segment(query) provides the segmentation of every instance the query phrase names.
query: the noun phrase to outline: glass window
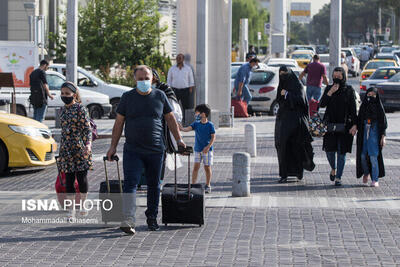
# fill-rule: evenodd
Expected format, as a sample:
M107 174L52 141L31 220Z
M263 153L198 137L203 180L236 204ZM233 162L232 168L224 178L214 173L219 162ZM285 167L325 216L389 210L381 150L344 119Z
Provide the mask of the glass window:
M310 54L292 54L291 58L294 59L307 59L311 60L311 58L312 58Z
M78 71L78 86L80 86L93 87L94 85L92 81L89 77Z
M377 69L381 67L386 67L395 66L395 63L394 62L386 61L375 61L377 62L372 62L368 63L366 67L364 68L367 69Z
M255 85L261 85L266 84L271 80L275 73L267 71L262 71L264 72L253 72L251 76L250 84Z
M235 65L237 66L231 66L231 79L235 79L238 71L240 67L241 66Z
M397 74L391 77L389 81L392 82L400 82L400 73L397 73Z
M64 79L63 79L58 76L50 74L46 74L46 77L49 87L50 90L60 90L63 83L65 82Z
M343 50L341 51L346 53L346 57L352 56L352 54L350 50Z
M378 69L378 70L374 72L370 79L388 79L392 77L394 75L399 72L399 70L391 69Z

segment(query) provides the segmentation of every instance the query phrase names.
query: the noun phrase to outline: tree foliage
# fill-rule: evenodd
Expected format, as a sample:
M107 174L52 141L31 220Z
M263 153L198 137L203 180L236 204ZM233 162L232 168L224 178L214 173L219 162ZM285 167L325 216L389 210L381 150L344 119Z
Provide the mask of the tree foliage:
M398 12L397 19L400 19L400 0L343 0L342 5L342 37L343 43L347 43L351 33L359 33L365 36L365 33L369 30L378 28L378 12L379 6L385 9L395 8ZM311 21L313 41L319 40L321 43L325 43L326 39L329 38L330 26L330 4L326 4L319 12L318 14L314 15L312 22ZM389 19L388 12L382 12L382 27L385 27Z
M166 27L159 27L160 16L158 12L158 0L88 0L86 6L79 6L78 39L78 63L82 66L90 65L94 69L99 69L102 77L107 80L112 79L108 76L110 67L117 63L123 67L132 69L135 65L144 64L157 68L161 72L166 72L171 64L169 58L159 52L161 34L165 33ZM66 39L64 34L57 37L53 36L56 41L57 47L56 52L58 60L65 60L65 50ZM66 28L66 24L64 21L62 25L65 32Z
M257 32L262 32L262 40L260 41L260 45L266 45L268 40L267 35L264 34L264 23L267 23L269 20L269 16L267 10L262 8L260 4L257 0L233 0L232 7L232 44L239 44L240 18L248 18L248 31L249 45L253 45L256 46L258 41L258 36Z

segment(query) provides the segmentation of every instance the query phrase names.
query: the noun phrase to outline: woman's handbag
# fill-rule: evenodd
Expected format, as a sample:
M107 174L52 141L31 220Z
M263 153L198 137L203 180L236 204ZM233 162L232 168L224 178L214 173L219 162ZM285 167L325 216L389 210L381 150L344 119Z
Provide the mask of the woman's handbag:
M327 132L332 133L345 133L345 123L328 123L327 128Z
M326 134L327 130L327 126L324 120L322 119L320 114L319 113L315 113L314 115L309 118L308 125L309 131L313 137L322 137Z

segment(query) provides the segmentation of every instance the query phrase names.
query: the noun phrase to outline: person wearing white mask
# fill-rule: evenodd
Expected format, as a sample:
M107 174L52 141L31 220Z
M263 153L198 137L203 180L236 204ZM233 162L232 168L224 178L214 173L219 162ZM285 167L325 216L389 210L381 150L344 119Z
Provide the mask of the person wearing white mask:
M249 62L242 65L239 69L236 75L234 85L234 95L236 92L236 96L243 100L244 100L248 105L252 98L252 97L251 93L248 87L251 77L251 71L256 69L258 68L258 64L260 60L256 58L252 58Z
M124 219L121 224L120 229L124 232L131 235L135 234L136 189L144 168L147 181L147 209L145 213L147 218L147 223L149 231L155 231L159 229L157 222L158 209L160 194L160 179L163 162L165 147L165 142L163 136L164 129L162 121L164 118L179 147L186 147L181 136L176 120L172 111L173 109L164 92L160 90L151 88L153 76L151 68L145 65L140 65L134 71L137 87L123 94L116 111L117 115L113 128L111 144L107 154L109 162L116 153L118 143L125 124L125 142L123 150L123 169L124 173L123 204L123 211Z

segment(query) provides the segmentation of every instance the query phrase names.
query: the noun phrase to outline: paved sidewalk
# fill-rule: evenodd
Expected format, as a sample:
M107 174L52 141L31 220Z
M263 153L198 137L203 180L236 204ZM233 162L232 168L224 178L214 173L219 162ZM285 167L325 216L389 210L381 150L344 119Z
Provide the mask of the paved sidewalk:
M101 223L79 224L21 224L21 217L48 218L64 217L66 213L54 212L21 212L21 200L25 198L54 198L54 183L57 171L55 166L39 170L16 170L6 177L0 177L0 266L39 265L65 266L69 265L118 266L376 266L400 266L400 114L394 113L389 115L388 145L384 150L387 174L380 182L381 188L368 188L355 178L354 152L349 154L343 178L344 186L335 188L329 180L329 169L322 148L322 141L318 139L313 143L317 165L312 173L306 171L303 181L298 182L293 179L287 184L277 184L278 169L273 137L274 117L257 117L237 120L234 129L218 128L215 149L215 164L213 168L212 194L206 196L206 224L202 227L186 225L162 226L160 232L147 232L145 224L144 212L146 201L144 192L138 193L137 234L131 237L123 235L116 227L104 227ZM246 151L243 136L244 125L247 121L257 125L258 157L252 161L251 182L251 198L231 198L232 154L237 151ZM94 170L89 173L89 184L90 198L96 198L100 182L104 180L102 156L108 148L110 139L101 139L94 143ZM186 182L187 167L181 167L178 172L180 182ZM189 145L194 143L194 133L186 133L184 139ZM100 121L100 129L111 129L112 121ZM111 179L116 179L116 165L109 163ZM167 170L165 182L173 182L173 172ZM92 212L87 219L99 219L99 213ZM204 173L201 168L199 179L204 183ZM117 152L122 155L122 139Z

